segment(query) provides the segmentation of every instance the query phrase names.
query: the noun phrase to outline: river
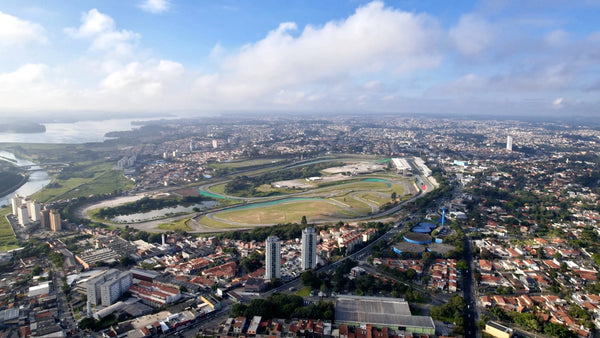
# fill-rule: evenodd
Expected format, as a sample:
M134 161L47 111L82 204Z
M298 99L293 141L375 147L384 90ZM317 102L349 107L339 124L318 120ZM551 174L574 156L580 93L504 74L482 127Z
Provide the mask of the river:
M16 191L0 197L0 206L10 205L10 200L17 194L24 196L29 196L40 190L45 186L50 183L51 179L46 171L45 171L34 163L26 160L16 158L12 153L0 150L0 160L9 161L5 159L8 158L16 161L16 166L31 166L29 180Z

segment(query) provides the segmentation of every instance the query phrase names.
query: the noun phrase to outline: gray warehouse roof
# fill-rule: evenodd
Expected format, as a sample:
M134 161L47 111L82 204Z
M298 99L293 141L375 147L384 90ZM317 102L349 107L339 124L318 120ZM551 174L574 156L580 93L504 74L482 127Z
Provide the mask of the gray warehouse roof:
M346 296L338 296L336 300L335 322L351 323L372 324L376 326L423 328L435 329L434 323L431 317L427 316L415 316L411 315L408 302L394 298L372 297Z

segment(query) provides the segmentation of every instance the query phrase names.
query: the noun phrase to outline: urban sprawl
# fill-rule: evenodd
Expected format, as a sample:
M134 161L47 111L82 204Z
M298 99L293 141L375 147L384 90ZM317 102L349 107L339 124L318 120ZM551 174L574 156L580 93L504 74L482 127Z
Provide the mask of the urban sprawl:
M101 143L39 147L23 144L0 144L0 148L36 163L53 178L43 190L30 196L15 196L2 209L2 239L8 249L0 254L0 337L165 337L169 336L260 337L508 337L512 336L593 337L600 327L600 203L600 128L573 123L455 119L390 116L283 117L177 119L145 122L132 131L109 133L111 139ZM27 168L17 174L27 180Z

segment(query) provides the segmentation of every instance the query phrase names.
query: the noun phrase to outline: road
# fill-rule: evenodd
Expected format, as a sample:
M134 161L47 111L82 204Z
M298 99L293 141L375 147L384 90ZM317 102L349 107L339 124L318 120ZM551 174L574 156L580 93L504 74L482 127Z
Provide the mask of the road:
M471 243L469 236L465 236L464 243L464 260L466 261L468 268L462 272L463 286L463 297L467 307L465 311L464 326L465 333L467 337L476 337L477 331L476 322L478 318L477 307L474 282L472 273L473 265L473 261Z

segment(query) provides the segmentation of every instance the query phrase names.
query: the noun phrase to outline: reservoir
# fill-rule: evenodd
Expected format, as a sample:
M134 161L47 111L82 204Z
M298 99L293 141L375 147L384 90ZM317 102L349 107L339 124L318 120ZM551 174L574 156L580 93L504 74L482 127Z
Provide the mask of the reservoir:
M135 121L141 121L158 120L162 118L156 117L154 118L135 118L117 119L95 120L83 120L74 122L62 123L43 123L46 128L46 132L42 133L8 133L0 132L0 143L42 143L65 144L77 144L93 142L102 142L108 139L105 134L112 131L130 131L141 126L131 123Z
M125 215L120 215L113 218L110 221L117 223L131 223L148 221L150 220L163 218L167 216L172 214L185 213L192 213L194 208L197 208L201 210L217 206L220 202L212 201L205 201L203 202L188 206L184 206L180 205L173 207L164 208L150 211L142 213L137 213Z
M0 150L0 160L4 160L15 164L20 167L25 166L31 166L29 174L30 175L28 181L17 190L4 196L0 196L0 206L10 205L10 200L17 194L24 196L29 196L40 190L48 184L50 183L50 178L46 171L45 171L34 163L29 161L16 158L12 153ZM14 161L7 160L9 159Z

